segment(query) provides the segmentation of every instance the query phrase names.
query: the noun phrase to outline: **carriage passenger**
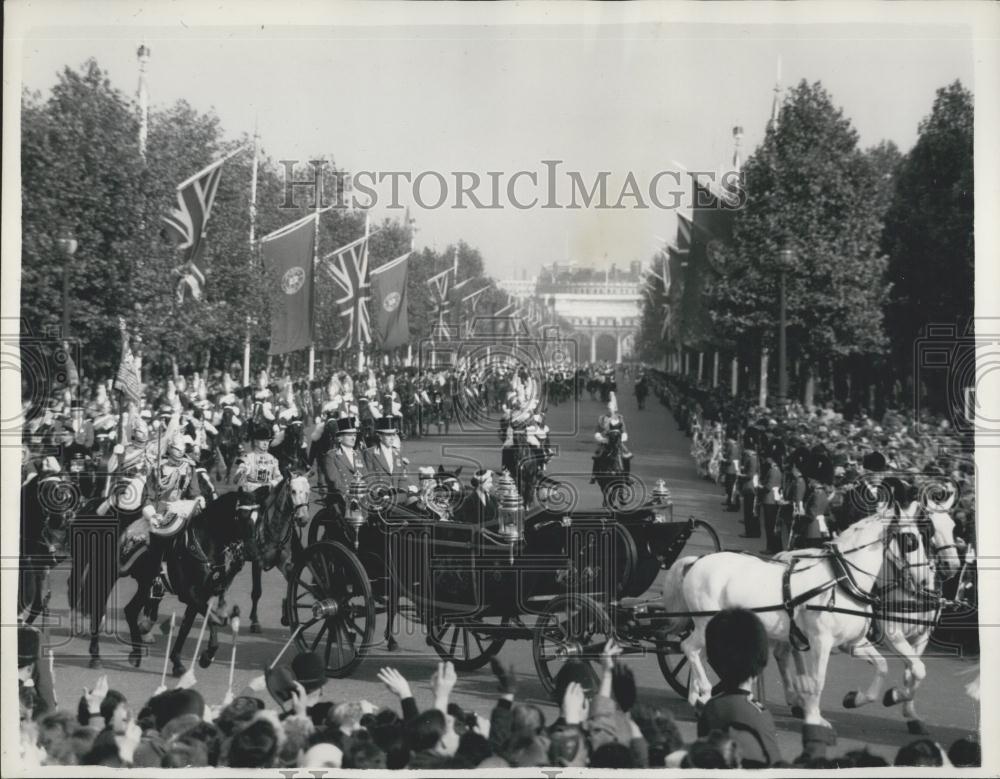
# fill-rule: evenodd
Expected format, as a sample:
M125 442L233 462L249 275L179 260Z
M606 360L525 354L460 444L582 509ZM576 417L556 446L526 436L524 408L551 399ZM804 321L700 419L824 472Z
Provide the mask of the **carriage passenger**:
M461 506L458 517L459 521L491 530L497 530L499 525L499 511L498 502L494 491L493 472L487 468L476 471L471 480L473 490L468 495Z
M375 432L378 438L377 445L365 450L363 459L366 467L369 472L390 481L392 489L405 489L408 478L406 468L408 460L401 456L397 416L383 415L375 421Z
M348 416L336 420L336 443L323 457L322 470L328 485L330 501L342 511L346 505L351 483L358 474L363 478L367 473L362 453L355 449L358 428L354 417Z

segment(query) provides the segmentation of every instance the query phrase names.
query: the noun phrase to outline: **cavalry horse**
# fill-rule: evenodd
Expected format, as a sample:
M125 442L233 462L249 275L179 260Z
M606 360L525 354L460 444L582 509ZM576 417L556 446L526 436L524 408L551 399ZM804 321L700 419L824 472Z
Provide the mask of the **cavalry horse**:
M745 553L723 552L677 560L664 583L664 602L670 613L689 612L695 616L675 619L667 632L676 632L693 623L693 628L680 646L692 670L689 698L691 705L710 696L711 684L701 659L709 616L723 609L738 607L756 611L771 641L789 706L808 724L831 727L821 714L820 703L830 654L835 648L861 656L873 664L882 659L867 638L879 599L871 594L886 563L911 586L928 589L933 578L921 532L898 514L890 518L877 514L856 522L823 549L783 553L771 559ZM922 662L908 648L899 631L885 631L885 639L906 662L912 678L922 680L926 674ZM877 676L865 696L876 698L884 673ZM795 672L790 668L789 660L794 658ZM748 581L756 582L753 588L746 587Z
M621 430L613 429L607 432L608 441L603 446L600 454L596 456L594 470L595 478L603 496L603 507L612 509L619 508L631 502L630 497L635 487L634 482L630 475L630 460L624 456L621 437Z
M221 597L243 564L244 557L256 557L255 524L260 494L249 492L231 492L206 505L199 499L184 528L170 538L150 535L145 544L139 543L131 550L124 549L129 526L142 516L144 476L140 474L117 486L110 500L110 512L106 517L96 514L97 502L92 502L74 522L74 559L69 584L69 606L90 617L91 635L90 647L91 667L100 667L99 630L106 612L108 598L118 578L129 576L137 582L136 593L123 610L129 630L130 662L137 667L141 664L143 639L156 617L160 598L153 595L153 587L161 572L160 560L165 561L168 586L187 607L170 656L175 677L186 671L180 659L184 643L198 613L204 613L213 596ZM202 668L210 664L218 647L217 624L209 618L210 642L201 659ZM101 542L108 519L114 523L115 554L110 561L105 559L108 551Z
M52 473L32 477L21 489L20 540L18 615L23 616L26 624L32 624L38 616L44 612L48 601L48 577L51 569L67 556L67 541L69 521L76 510L79 495L63 473Z
M285 470L285 477L277 487L269 491L260 506L257 538L258 554L252 562L252 606L250 614L251 633L262 632L258 616L258 603L262 593L262 572L277 567L287 576L289 568L302 548L301 540L295 528L302 528L308 525L311 488L307 477L297 470ZM283 606L282 611L282 625L286 624Z

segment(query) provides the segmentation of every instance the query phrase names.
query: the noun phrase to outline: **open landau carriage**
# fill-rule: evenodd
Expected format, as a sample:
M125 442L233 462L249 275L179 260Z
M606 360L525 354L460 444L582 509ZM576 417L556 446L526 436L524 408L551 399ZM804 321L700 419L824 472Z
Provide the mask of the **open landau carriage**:
M325 538L306 546L289 575L285 615L300 648L324 656L329 677L349 675L372 647L377 613L393 614L402 599L402 612L426 627L426 642L460 671L483 667L508 639L532 640L536 671L545 689L551 692L559 665L574 656L597 665L604 642L613 635L635 652L655 653L667 681L681 693L687 689L674 675L684 662L677 639L661 638L640 617L649 608L641 599L679 555L720 551L718 535L709 524L694 518L674 522L670 493L660 481L648 502L635 510L617 512L609 510L560 512L542 505L526 513L513 480L505 475L498 484L499 525L495 530L424 516L417 510L384 498L372 499L373 490L359 478L352 486L343 521L327 525Z

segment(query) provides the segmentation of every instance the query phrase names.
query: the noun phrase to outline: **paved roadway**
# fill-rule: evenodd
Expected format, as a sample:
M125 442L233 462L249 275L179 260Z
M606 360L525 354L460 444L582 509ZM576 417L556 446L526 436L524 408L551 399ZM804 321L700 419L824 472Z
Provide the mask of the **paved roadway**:
M636 471L649 485L663 477L674 495L676 517L694 515L709 521L719 532L724 548L759 551L764 543L741 539L737 514L724 513L720 488L697 477L690 455L690 441L678 432L670 414L653 398L641 412L623 381L620 405L628 424ZM870 669L864 661L838 654L831 661L823 702L825 715L834 725L840 737L839 750L866 744L891 759L898 747L911 740L898 710L875 704L849 712L839 704L848 690L868 685ZM389 653L376 646L350 679L330 680L325 690L334 701L365 698L379 705L394 705L394 699L375 678L381 665L394 665L410 680L419 704L429 705L429 679L438 657L425 643L422 628L403 619L399 628L400 652ZM927 657L928 677L920 692L921 710L935 738L945 745L977 728L978 710L962 690L972 666L951 657ZM279 572L265 573L261 611L264 633L251 636L248 631L250 577L248 565L230 589L230 601L240 605L244 616L237 654L235 690L237 694L280 649L289 632L279 625L280 603L285 587ZM596 507L600 501L596 486L588 485L593 426L601 406L586 396L579 404L567 403L550 411L548 419L559 454L550 466L552 474L569 474L580 495L580 508ZM164 639L160 635L140 669L134 669L126 660L127 647L115 639L114 630L127 635L120 609L132 595L133 581L120 581L109 617L109 634L102 639L102 655L111 684L139 706L159 683L164 654ZM51 631L56 653L57 692L62 705L75 707L81 686L93 684L100 672L88 669L87 637L73 638L66 626L65 572L57 570L53 579L53 617L63 624ZM452 431L451 435L403 441L413 472L418 464L464 465L464 476L475 469L474 460L496 468L500 457L496 435ZM653 657L631 657L641 699L672 710L686 738L695 737L694 712L665 683ZM515 664L519 674L519 698L545 705L550 718L557 716L534 673L530 641L509 641L499 653L503 662ZM783 755L789 760L800 752L799 721L790 717L772 661L764 676L767 702L776 719ZM453 700L488 717L496 686L488 669L461 674ZM197 685L210 703L220 702L226 689L231 644L229 635L222 632L223 643L214 667L197 670ZM162 603L161 614L168 616L175 607L179 621L183 608L170 596ZM890 680L901 679L902 661L890 658ZM200 619L186 647L185 660L190 664ZM381 636L381 620L375 636Z

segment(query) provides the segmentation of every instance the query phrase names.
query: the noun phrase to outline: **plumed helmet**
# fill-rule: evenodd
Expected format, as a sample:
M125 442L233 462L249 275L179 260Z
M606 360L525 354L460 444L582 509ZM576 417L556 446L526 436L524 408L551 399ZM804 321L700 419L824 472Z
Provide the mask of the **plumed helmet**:
M186 448L184 437L180 434L177 434L171 437L167 445L167 454L172 458L179 459L184 456Z
M143 444L147 442L149 437L148 425L141 417L134 420L132 424L131 437L132 442L139 444Z

